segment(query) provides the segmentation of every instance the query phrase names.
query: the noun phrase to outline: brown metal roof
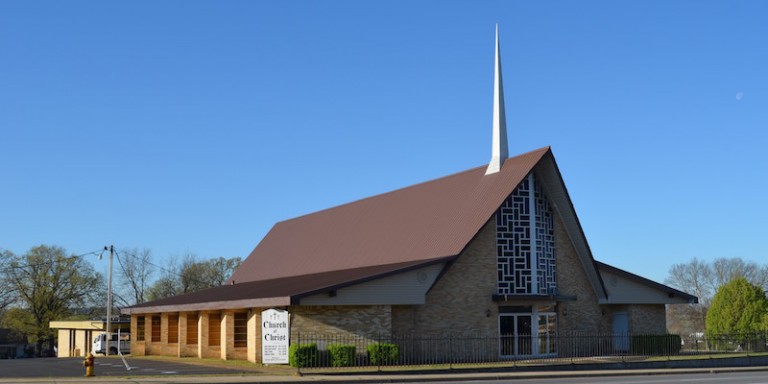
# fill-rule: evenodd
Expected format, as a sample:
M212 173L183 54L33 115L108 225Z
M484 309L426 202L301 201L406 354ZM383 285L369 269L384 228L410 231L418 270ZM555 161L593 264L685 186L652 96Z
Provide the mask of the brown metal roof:
M295 299L326 290L331 290L438 262L443 262L457 257L502 203L544 157L555 167L549 146L505 160L499 173L485 175L486 165L452 175L277 223L257 246L224 286L136 305L122 310L125 314L167 311L186 311L290 305ZM591 254L583 255L592 262Z
M486 165L470 170L285 221L276 224L233 275L230 280L238 283L267 280L376 266L425 261L458 255L521 181L550 150L546 147L507 159L499 173L485 175Z
M299 276L295 276L241 283L231 284L135 305L123 310L123 313L132 314L168 311L189 311L213 309L233 309L264 306L288 305L305 296L324 292L328 292L348 286L406 271L434 263L443 262L450 258L409 262L386 265L380 265Z

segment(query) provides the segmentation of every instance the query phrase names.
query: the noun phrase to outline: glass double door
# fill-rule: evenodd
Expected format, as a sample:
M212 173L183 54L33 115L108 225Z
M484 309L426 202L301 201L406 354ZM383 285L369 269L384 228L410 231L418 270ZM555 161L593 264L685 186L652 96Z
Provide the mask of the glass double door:
M533 327L532 314L500 314L500 323L501 355L506 356L533 355Z

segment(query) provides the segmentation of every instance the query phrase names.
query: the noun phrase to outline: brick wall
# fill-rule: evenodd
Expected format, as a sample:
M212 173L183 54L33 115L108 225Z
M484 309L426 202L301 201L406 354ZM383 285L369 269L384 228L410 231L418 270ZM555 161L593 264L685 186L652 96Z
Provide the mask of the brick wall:
M664 304L656 304L654 305L635 305L629 306L630 333L637 334L652 334L659 335L667 333L666 326L666 312Z
M555 213L556 261L558 290L561 295L575 297L576 301L567 301L559 303L558 326L560 334L577 332L579 333L596 334L610 331L610 317L604 315L597 301L597 297L591 284L590 284L581 262L566 231L559 214Z
M261 363L262 359L262 331L261 312L267 308L253 308L249 313L247 325L248 333L248 339L245 359L254 363Z
M131 334L131 355L136 356L145 356L145 345L144 341L138 341L137 338L138 333L137 322L138 317L144 317L144 315L131 315L131 329L130 327Z
M293 306L288 309L291 314L291 339L295 340L303 334L314 334L348 336L361 336L372 339L377 339L381 337L390 337L392 329L392 322L391 307L387 305L377 305L373 306Z
M398 334L419 334L450 333L460 335L495 335L498 327L498 315L497 306L491 301L496 289L496 260L495 219L491 219L483 227L445 274L440 278L427 295L426 304L417 306L395 306L392 310L393 331Z

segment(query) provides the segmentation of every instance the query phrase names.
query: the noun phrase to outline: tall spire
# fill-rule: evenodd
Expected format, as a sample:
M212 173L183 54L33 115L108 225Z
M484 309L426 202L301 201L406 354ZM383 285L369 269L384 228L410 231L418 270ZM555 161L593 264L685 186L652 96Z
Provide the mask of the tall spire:
M494 77L493 131L492 157L485 174L486 175L499 172L504 162L508 157L508 147L504 103L502 73L501 65L499 35L498 23L496 29L495 69Z

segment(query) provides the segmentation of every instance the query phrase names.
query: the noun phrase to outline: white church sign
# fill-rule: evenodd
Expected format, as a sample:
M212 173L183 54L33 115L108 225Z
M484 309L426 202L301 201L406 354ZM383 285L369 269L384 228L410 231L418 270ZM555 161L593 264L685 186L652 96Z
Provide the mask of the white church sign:
M288 355L290 330L289 321L289 312L277 309L269 309L262 312L261 316L262 324L262 364L289 364L289 353Z

